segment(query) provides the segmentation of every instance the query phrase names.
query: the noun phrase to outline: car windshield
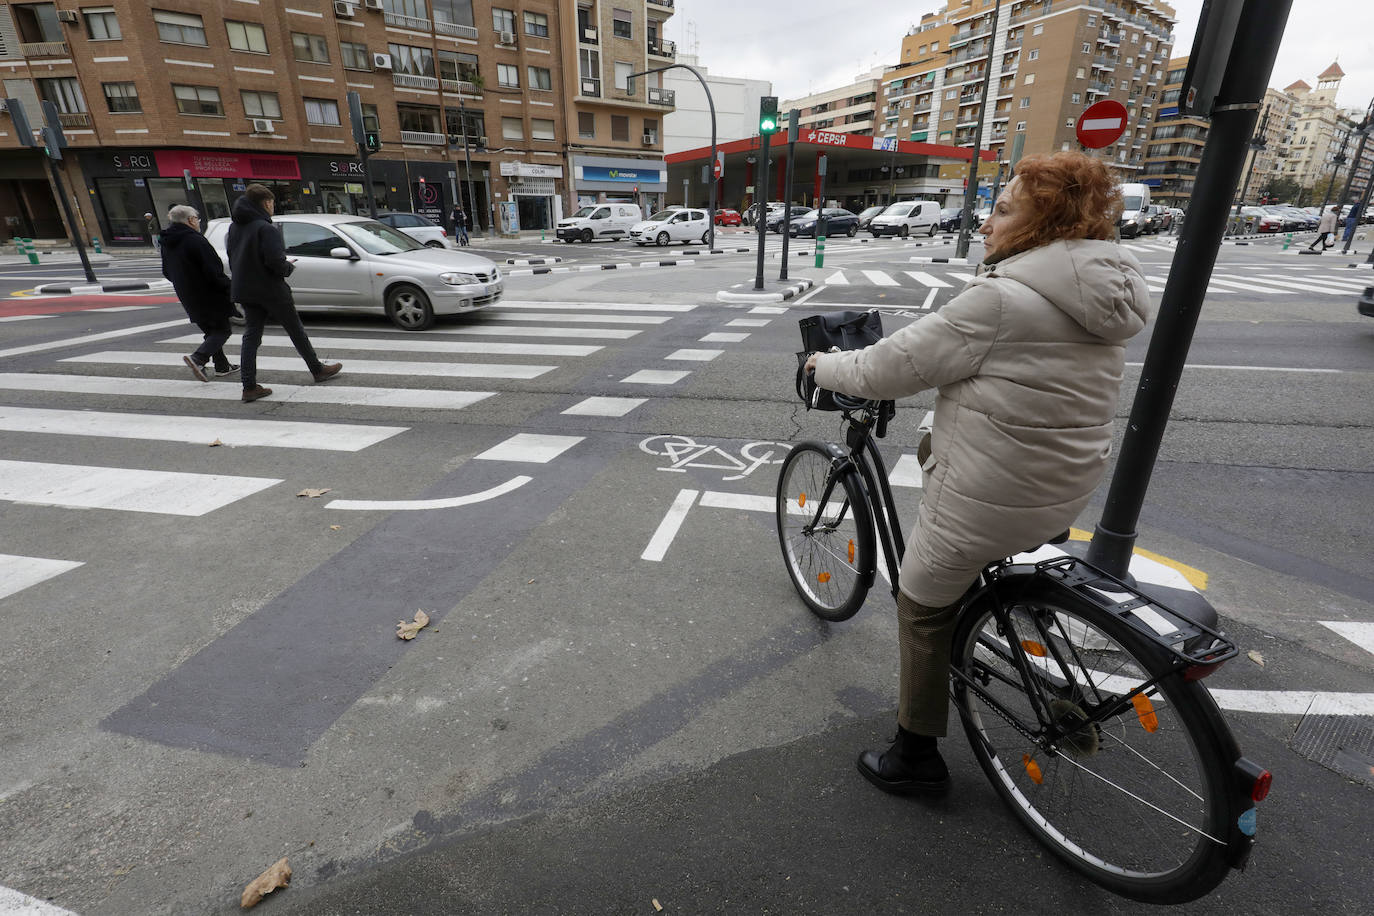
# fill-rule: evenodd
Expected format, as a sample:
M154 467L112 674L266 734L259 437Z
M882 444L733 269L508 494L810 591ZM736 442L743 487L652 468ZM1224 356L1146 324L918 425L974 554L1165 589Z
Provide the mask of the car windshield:
M910 203L898 203L890 205L884 212L884 215L901 216L905 216L910 213L914 205Z
M1138 195L1124 196L1124 209L1127 211L1138 211L1142 209L1143 198Z
M334 228L350 240L371 254L386 255L415 250L421 250L425 247L408 236L382 223L370 220L354 222L335 223Z
M812 209L794 209L792 212L792 217L794 220L803 219L816 219L818 210ZM830 211L830 215L834 215L834 211Z
M663 210L649 216L646 221L651 222L660 222L668 220L678 212L677 210Z
M587 207L583 207L579 209L571 215L571 218L588 218L597 208L593 206L589 206Z

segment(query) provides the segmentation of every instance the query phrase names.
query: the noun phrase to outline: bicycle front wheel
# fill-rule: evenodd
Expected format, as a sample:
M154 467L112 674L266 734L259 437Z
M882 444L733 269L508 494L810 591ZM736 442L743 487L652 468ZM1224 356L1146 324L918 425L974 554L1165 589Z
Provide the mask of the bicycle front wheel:
M1216 737L1218 724L1212 720L1201 686L1171 672L1155 645L1124 622L1082 598L1018 576L976 601L965 613L953 641L954 697L977 759L999 794L1037 838L1084 875L1122 896L1153 903L1178 903L1199 898L1220 883L1228 869L1226 844L1231 815L1226 776L1229 764ZM1000 600L1006 612L1000 620L994 610Z
M843 621L853 616L862 604L871 586L875 565L875 536L870 508L857 473L850 469L836 474L829 449L817 442L802 442L795 446L784 461L779 475L776 503L777 528L785 564L798 593L813 613L829 621Z

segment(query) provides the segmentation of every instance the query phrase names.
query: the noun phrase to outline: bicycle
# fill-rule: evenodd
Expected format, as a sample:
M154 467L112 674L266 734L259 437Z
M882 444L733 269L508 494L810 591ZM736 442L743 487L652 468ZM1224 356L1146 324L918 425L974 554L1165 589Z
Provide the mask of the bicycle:
M990 562L962 599L951 652L950 691L975 757L1000 796L1036 838L1090 880L1126 897L1155 904L1193 901L1219 885L1230 868L1244 868L1254 841L1257 804L1269 793L1270 773L1243 756L1216 704L1199 682L1237 654L1238 647L1219 632L1071 555L1038 558L1030 553ZM846 447L819 441L797 442L783 462L777 485L776 522L787 571L807 607L824 621L846 621L859 610L873 584L880 545L895 598L904 543L886 468L876 445L895 411L890 403L834 396L846 426Z

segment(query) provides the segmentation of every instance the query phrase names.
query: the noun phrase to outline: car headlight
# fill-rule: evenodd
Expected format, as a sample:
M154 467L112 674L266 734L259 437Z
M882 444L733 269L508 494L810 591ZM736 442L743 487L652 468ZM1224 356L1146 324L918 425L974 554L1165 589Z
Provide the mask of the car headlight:
M439 275L440 281L446 284L453 285L468 285L475 284L479 282L478 278L472 274L453 272L446 272Z

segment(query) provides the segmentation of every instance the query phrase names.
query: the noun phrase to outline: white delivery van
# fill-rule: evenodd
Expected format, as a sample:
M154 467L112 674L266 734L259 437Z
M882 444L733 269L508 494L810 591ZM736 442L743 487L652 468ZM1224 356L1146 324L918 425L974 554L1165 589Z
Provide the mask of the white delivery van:
M569 244L577 239L588 243L594 239L618 239L627 237L630 229L637 223L643 220L643 214L638 205L626 203L605 203L582 207L569 217L559 221L556 227L556 236Z
M923 231L932 236L937 232L940 218L940 205L935 201L915 200L913 201L902 201L892 204L870 221L868 228L874 237L881 237L887 235L895 235L905 238L911 234Z
M1117 186L1123 198L1123 209L1118 225L1118 234L1122 237L1134 238L1145 233L1147 226L1147 211L1151 203L1149 185L1137 183L1128 183Z
M678 241L685 244L697 242L705 243L710 226L707 211L684 207L664 210L654 214L645 221L637 223L630 229L629 238L640 246L651 243L661 246Z

